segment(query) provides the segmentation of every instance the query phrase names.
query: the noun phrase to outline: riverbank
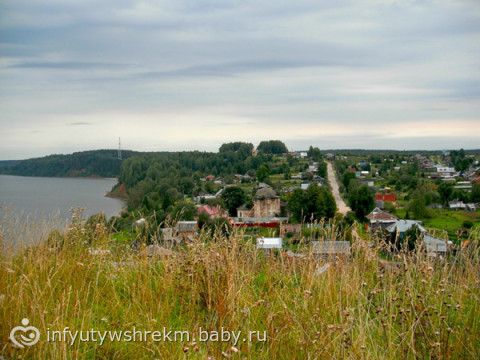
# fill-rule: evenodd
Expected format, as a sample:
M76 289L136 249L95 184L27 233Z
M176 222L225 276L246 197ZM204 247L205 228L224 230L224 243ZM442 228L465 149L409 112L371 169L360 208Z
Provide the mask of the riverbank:
M128 194L125 185L121 183L117 183L112 189L111 191L107 192L105 196L107 197L119 199L123 201L127 201L128 197Z

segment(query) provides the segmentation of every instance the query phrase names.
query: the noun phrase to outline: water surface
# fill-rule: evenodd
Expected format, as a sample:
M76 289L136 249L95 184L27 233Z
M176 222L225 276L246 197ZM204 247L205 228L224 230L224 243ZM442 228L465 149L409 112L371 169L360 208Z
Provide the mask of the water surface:
M83 208L85 217L102 212L108 217L118 214L124 205L121 200L104 196L116 184L116 179L66 178L27 177L17 176L0 175L0 224L3 230L3 235L10 238L23 237L22 242L30 242L27 235L14 235L13 232L24 232L30 228L43 232L54 227L63 227L71 217L71 210L75 208Z

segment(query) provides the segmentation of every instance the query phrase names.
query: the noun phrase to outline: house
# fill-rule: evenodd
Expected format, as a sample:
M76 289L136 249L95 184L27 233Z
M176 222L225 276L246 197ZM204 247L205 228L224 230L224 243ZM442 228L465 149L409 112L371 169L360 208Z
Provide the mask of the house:
M413 226L417 226L419 230L423 233L425 233L426 229L422 226L421 222L416 220L405 220L401 219L403 220L398 220L386 228L387 231L391 233L395 233L401 235L402 235L407 231Z
M256 243L257 249L281 249L282 247L282 238L267 238L263 237L261 238L257 238Z
M209 175L205 177L206 182L207 181L211 181L215 180L215 176L213 175Z
M449 208L455 210L459 210L476 211L477 207L476 208L476 204L472 203L464 203L463 201L455 200L449 202Z
M423 237L424 246L428 256L446 255L448 248L448 242L434 237L426 233Z
M395 203L397 200L396 194L394 193L387 193L377 192L375 195L375 200L378 201L388 202Z
M179 239L185 241L193 241L197 233L198 225L196 221L178 221L175 227L175 231Z
M196 203L201 203L206 201L209 200L214 200L220 197L225 189L225 187L223 187L214 194L207 194L203 193L193 198Z
M428 256L445 255L448 249L448 245L452 242L437 238L429 234L427 230L422 226L420 221L412 220L398 220L397 222L387 227L386 230L390 232L397 239L401 239L405 234L409 230L414 226L417 226L422 236L422 242Z
M448 178L454 176L456 173L455 169L451 167L436 165L435 167L436 173L437 171L438 176Z
M312 244L312 252L315 257L325 258L326 257L348 257L351 253L351 249L350 242L346 241L313 241Z
M244 204L238 208L237 209L237 217L240 218L247 218L252 216L253 214L253 210L249 208Z
M197 208L197 214L199 215L202 213L206 213L209 217L214 218L222 217L226 217L228 216L225 210L223 209L219 206L202 205Z
M382 208L383 208L385 203L392 203L392 204L396 203L397 199L396 194L394 193L377 192L375 195L375 202L377 207Z
M269 186L261 183L254 197L253 208L249 210L243 206L237 209L237 216L240 218L248 217L261 218L275 217L280 215L281 209L281 204L280 199L277 195L275 191Z
M396 217L389 213L380 209L381 208L377 207L370 213L365 217L369 220L370 228L371 230L375 230L379 228L386 228L391 225L392 225L397 222L398 219Z
M455 200L449 202L449 208L453 210L465 210L466 208L466 204L463 203L463 201Z
M194 196L194 201L197 203L201 203L210 200L214 200L218 197L214 194L202 194L195 197Z
M281 206L280 199L277 195L275 191L269 186L264 184L257 191L254 197L254 205L253 207L254 217L274 217L280 215L281 210Z

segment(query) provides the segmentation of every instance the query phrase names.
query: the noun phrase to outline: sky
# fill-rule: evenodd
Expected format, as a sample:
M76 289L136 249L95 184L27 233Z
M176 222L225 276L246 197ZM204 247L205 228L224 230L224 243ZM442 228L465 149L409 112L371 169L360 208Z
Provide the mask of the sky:
M320 148L425 149L480 148L480 0L413 1L339 0L334 1L188 0L156 1L120 0L1 0L0 5L0 159L17 159L100 148L117 148L119 136L124 149L147 151L205 150L215 152L222 143L232 141L258 142L267 139L281 139L291 150L300 150L312 145Z

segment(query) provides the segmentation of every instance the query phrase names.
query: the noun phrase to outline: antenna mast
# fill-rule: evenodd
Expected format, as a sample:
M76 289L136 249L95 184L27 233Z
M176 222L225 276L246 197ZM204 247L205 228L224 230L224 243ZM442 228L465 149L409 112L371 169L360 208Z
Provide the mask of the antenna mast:
M121 160L122 160L121 144L121 140L119 136L118 143L118 159Z

